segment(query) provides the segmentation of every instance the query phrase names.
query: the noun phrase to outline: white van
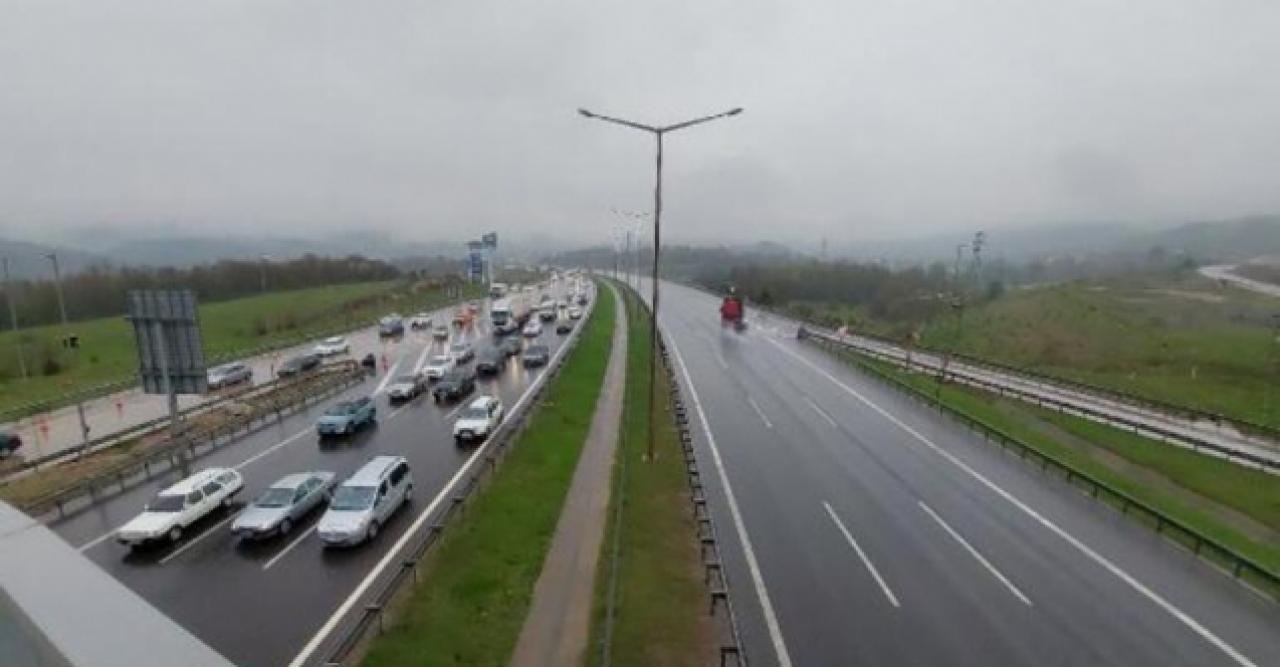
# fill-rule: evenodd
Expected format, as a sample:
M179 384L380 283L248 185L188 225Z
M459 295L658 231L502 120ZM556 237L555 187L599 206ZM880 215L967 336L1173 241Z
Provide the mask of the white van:
M325 513L318 523L317 532L325 546L349 546L373 539L395 510L412 498L413 482L407 460L399 456L378 456L368 462L335 490Z

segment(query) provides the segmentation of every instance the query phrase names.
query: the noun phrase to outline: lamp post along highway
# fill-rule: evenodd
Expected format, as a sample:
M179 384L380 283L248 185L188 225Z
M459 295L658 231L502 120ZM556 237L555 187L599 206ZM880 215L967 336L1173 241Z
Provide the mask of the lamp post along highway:
M63 332L63 344L71 350L73 359L78 361L79 341L69 333L69 324L61 282L59 265L56 253L46 254L52 265L54 276L55 289ZM77 394L75 403L81 432L83 446L78 454L77 460L87 454L90 429L87 422L83 401L79 394Z
M9 269L9 258L2 258L3 268L4 292L8 308L11 326L14 334L14 338L21 378L25 382L28 378L23 349L22 341L20 335L15 299L15 294L10 280Z
M648 438L647 459L652 461L654 457L654 423L656 400L656 359L658 354L659 268L660 256L662 196L663 139L666 134L697 125L740 114L744 110L739 107L723 112L664 126L654 126L595 113L583 108L577 110L585 118L598 120L646 132L654 136L656 141L656 157L653 222L653 252L651 298L651 351L649 367Z

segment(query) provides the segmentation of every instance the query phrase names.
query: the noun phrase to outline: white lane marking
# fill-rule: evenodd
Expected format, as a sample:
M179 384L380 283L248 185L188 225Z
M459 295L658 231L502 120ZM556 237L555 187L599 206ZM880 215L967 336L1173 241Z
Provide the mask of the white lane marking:
M974 558L1010 591L1018 599L1028 606L1032 606L1032 602L1009 580L998 570L979 552L955 530L940 517L935 511L922 501L918 501L919 506L932 518Z
M826 511L846 540L854 550L879 586L890 603L897 608L901 607L900 603L871 561L854 538L851 533L832 508L828 502L824 501L823 505Z
M426 358L430 351L431 347L425 345L414 367L414 373L421 372L423 366L425 362Z
M79 552L83 552L101 543L115 535L118 528L105 533L77 548Z
M287 667L302 667L364 594L396 557L405 548L412 537L417 534L436 509L453 490L481 455L487 451L495 439L490 436L472 453L446 484L395 543L327 620L290 663ZM539 374L528 386L509 413L517 414L523 405L546 378L547 374ZM552 365L569 347L567 342L558 348L552 358Z
M234 466L236 470L242 469L262 458L287 445L295 441L305 435L314 431L314 427L310 427L300 431L254 455Z
M838 428L836 421L828 414L819 407L813 400L804 395L804 399L814 411L815 411L834 428Z
M197 536L191 539L186 543L161 559L158 564L163 566L170 561L184 553L219 528L238 516L239 511L226 517L204 531Z
M400 364L401 360L397 360L387 371L382 380L373 393L374 396L381 395L393 377Z
M750 575L760 601L763 615L780 667L791 667L791 660L756 557L716 443L693 382L673 337L668 337L667 341L689 389L691 401L699 417L726 499L735 528L739 536Z
M748 402L758 415L767 428L772 429L773 425L772 424L763 411L754 399L748 394L747 399Z
M1036 511L965 463L912 428L890 413L809 360L775 341L769 340L784 352L800 361L891 422L998 495L1075 548L1088 558L1108 571L1227 655L1241 667L1257 667L1252 661L1185 612L1143 584L1127 572Z
M453 417L462 409L466 406L466 401L461 401L454 409L445 414L444 419L449 419Z
M266 571L293 549L296 546L317 529L318 523L311 526L303 532L263 565L262 570Z
M719 349L715 349L715 356L718 363L722 369L727 371L729 367L724 358L722 353Z

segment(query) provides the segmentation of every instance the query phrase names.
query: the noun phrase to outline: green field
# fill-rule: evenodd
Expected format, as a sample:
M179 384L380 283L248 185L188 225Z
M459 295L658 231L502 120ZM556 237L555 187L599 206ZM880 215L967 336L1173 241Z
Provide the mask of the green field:
M608 362L615 319L614 298L609 290L600 288L594 312L558 376L554 378L535 414L491 479L471 502L461 520L449 526L439 547L425 560L422 583L411 593L385 633L373 643L363 664L370 667L444 666L495 667L507 664L520 631L591 422Z
M1157 508L1172 517L1265 566L1280 573L1280 477L1135 435L1106 425L1001 398L974 389L946 384L939 395L949 407L1013 436L1040 451ZM881 363L857 359L859 364L933 395L937 388L936 380Z
M1280 313L1280 299L1220 286L1207 279L1186 275L1075 283L1015 291L965 309L960 327L953 316L936 318L921 329L920 345L935 349L955 351L1056 376L1280 428L1280 340L1276 340L1273 316ZM902 338L903 327L873 321L857 311L829 304L821 306L800 306L829 319L851 321L872 332Z
M619 667L690 666L715 663L713 631L708 613L707 588L703 580L683 454L668 401L670 389L660 375L658 424L654 461L645 461L648 435L648 363L652 348L648 325L648 311L641 308L632 291L625 289L629 327L626 401L608 523L595 583L595 606L587 665L603 664L603 644L610 578L616 576L616 602L608 664ZM614 538L618 538L618 572L611 568ZM614 519L622 502L620 523Z
M323 332L360 326L393 309L408 311L446 302L442 290L419 292L400 282L370 282L289 291L202 305L199 312L207 360L213 361L269 345L290 343ZM61 326L46 326L22 330L21 335L30 379L21 381L17 365L16 339L12 332L0 332L0 412L12 412L25 405L55 399L68 393L128 379L136 372L135 342L131 326L120 316L71 323L69 330L80 337L81 345L77 356L59 346L63 331Z

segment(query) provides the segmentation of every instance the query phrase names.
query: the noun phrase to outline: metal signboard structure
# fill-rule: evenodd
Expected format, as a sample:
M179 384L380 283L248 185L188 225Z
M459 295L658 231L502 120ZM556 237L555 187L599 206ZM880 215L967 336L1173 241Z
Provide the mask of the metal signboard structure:
M467 266L468 278L473 283L482 281L484 277L484 246L482 242L476 241L470 241L467 245L469 250Z
M202 394L207 392L207 377L195 294L190 290L133 290L128 293L127 318L134 327L139 363L139 374L144 391L153 394L169 394L175 401L178 394Z

